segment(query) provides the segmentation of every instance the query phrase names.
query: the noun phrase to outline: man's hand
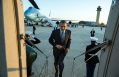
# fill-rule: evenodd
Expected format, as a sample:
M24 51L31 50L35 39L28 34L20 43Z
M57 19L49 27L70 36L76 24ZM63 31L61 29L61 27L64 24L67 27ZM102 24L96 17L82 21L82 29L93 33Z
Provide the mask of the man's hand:
M57 48L60 49L63 47L60 45L56 45Z
M65 53L67 54L69 52L69 48L66 48Z

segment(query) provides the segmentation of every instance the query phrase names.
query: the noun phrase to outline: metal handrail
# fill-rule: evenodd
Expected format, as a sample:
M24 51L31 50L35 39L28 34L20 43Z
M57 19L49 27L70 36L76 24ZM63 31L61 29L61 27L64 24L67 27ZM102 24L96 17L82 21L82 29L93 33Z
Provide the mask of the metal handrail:
M46 60L44 64L40 73L39 77L41 77L43 71L45 68L45 75L48 75L48 59L52 50L48 53L50 54L46 57Z
M87 51L73 58L75 59L81 56L94 50L100 47L102 47L107 44L107 42L103 42L105 43L99 44L99 45L94 47Z

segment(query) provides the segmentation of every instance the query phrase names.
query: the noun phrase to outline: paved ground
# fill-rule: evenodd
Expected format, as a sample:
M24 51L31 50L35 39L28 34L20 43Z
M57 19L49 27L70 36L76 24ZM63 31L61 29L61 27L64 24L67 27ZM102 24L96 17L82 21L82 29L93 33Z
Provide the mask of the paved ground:
M65 66L63 74L63 77L72 77L71 75L73 62L73 58L84 52L85 52L85 50L86 46L90 44L90 32L93 27L85 27L83 28L80 27L76 28L67 28L70 29L72 32L72 38L70 51L65 58L64 62ZM48 59L48 75L52 77L53 76L55 71L54 68L54 59L52 53L52 47L49 43L48 40L53 29L52 27L35 27L37 28L36 33L36 35L35 36L39 38L41 41L41 43L37 45L47 56L50 52L50 55ZM44 64L46 60L45 56L43 54L36 50L38 54L38 56L36 60L33 65L33 70L35 73L33 77L39 77L41 70L42 69ZM105 30L105 28L103 28L102 32L99 27L94 27L94 28L96 32L95 34L96 36L99 40L98 42L102 43L103 41L104 34ZM84 77L86 74L85 62L82 66L75 71L75 77ZM75 68L76 68L81 64L84 62L84 56L82 56L78 58L75 61ZM26 27L26 30L28 30L32 31L32 27ZM98 64L95 71L95 77L98 69ZM45 72L44 69L41 77L45 77L44 74ZM100 53L99 54L100 56Z

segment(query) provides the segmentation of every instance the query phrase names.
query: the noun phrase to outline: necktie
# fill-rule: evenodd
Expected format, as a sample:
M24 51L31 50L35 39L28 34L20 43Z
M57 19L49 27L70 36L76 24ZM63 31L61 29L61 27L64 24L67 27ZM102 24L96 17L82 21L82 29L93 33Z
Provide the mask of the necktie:
M62 44L64 42L65 38L65 34L66 33L62 32L61 37Z

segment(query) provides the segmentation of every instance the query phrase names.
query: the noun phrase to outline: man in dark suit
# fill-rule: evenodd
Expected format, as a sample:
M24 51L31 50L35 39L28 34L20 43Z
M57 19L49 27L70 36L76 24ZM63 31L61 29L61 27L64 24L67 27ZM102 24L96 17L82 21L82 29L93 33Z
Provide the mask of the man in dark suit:
M53 30L51 35L49 39L49 42L53 47L54 63L55 69L56 70L55 77L58 77L58 70L59 72L59 77L62 77L62 73L64 68L64 64L63 61L70 48L71 38L71 31L65 28L67 28L67 22L64 20L63 19L60 23L60 29L54 30ZM59 65L59 69L58 67Z
M57 30L59 28L56 26L55 25L54 30Z
M99 60L97 54L96 54L101 49L101 47L98 48L90 52L86 53L86 55L85 55L85 61L87 61L86 63L86 73L87 73L87 76L86 77L93 77L94 74L94 71L97 63L99 63ZM98 45L96 45L96 41L99 40L96 38L95 37L90 37L91 38L91 45L89 45L86 47L86 52L92 48ZM90 60L87 59L91 58ZM91 57L92 57L92 58ZM87 60L88 60L88 61Z
M35 25L33 25L33 33L35 36L35 31L36 29Z
M94 28L93 28L90 33L91 33L91 37L94 37L95 36L95 32Z

